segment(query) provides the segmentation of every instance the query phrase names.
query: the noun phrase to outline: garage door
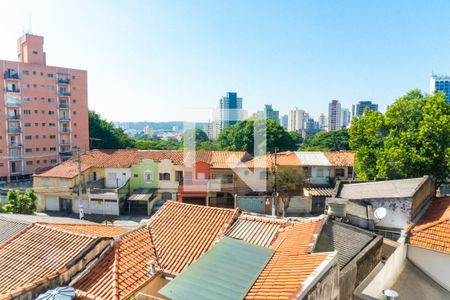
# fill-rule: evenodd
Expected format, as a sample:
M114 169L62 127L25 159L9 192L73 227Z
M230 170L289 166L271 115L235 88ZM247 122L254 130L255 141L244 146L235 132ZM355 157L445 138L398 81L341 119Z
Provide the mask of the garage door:
M59 200L58 196L46 196L46 207L45 209L49 211L59 211Z
M91 214L112 215L119 215L118 209L118 205L117 200L110 200L96 199L92 198L90 202L90 206Z

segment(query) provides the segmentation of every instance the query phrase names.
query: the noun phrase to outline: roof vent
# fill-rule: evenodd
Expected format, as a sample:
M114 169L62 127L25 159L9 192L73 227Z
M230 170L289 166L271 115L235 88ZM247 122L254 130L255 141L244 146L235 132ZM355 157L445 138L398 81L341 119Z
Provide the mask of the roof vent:
M399 295L396 291L388 289L384 289L383 292L383 294L386 298L386 300L392 300L396 299Z

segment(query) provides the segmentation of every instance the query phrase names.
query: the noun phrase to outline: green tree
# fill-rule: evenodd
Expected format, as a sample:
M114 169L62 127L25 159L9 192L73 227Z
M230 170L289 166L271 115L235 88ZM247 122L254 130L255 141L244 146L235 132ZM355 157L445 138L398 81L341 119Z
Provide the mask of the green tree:
M304 151L332 151L349 150L349 134L347 129L341 129L343 130L329 131L321 131L311 136L307 137L304 144L300 149Z
M181 142L181 148L183 148L184 150L185 145L185 141L187 145L192 145L194 144L194 140L193 140L195 137L195 141L196 149L200 149L199 148L198 146L202 143L209 142L209 140L207 134L202 130L198 128L194 128L196 129L189 129L184 132L183 135Z
M7 204L2 208L7 212L15 213L20 214L34 214L36 211L36 201L37 197L34 191L28 188L22 195L18 190L9 190L7 194Z
M285 216L290 205L291 197L302 195L303 189L307 184L306 178L302 170L295 168L287 168L281 170L276 174L277 186L277 190L279 191L283 205L282 210L282 216Z
M373 179L377 174L377 161L383 148L384 140L388 132L385 123L384 116L380 113L369 110L365 110L363 117L355 117L352 121L351 126L349 130L350 138L349 144L351 149L357 149L356 156L355 170L361 180L366 180Z
M356 150L356 168L359 176L363 179L370 179L377 176L393 179L420 177L424 175L432 175L440 184L449 177L450 163L450 104L445 101L445 95L441 93L430 95L424 95L418 90L414 90L399 99L389 108L384 117L379 114L366 112L363 116L352 121L351 132L351 143L352 149Z
M170 138L166 140L139 140L135 141L135 148L141 150L178 150L181 144L176 138Z
M135 145L135 141L127 135L124 132L121 128L115 128L113 124L102 118L99 114L94 111L89 111L89 130L90 138L92 138L91 144L91 148L98 149L120 149L133 148Z
M240 151L246 151L253 155L254 153L254 137L255 123L256 125L256 131L258 136L263 136L264 123L260 122L266 122L266 141L258 144L257 146L261 152L273 152L276 146L281 151L294 150L297 148L296 141L289 133L285 131L283 127L273 120L258 119L254 118L238 122L234 124L226 127L219 136L218 143L223 150Z

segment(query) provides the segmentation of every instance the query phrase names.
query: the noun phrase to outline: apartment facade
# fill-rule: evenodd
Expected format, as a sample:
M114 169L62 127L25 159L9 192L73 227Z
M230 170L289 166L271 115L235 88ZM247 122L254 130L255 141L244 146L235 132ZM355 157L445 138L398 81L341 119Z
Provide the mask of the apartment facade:
M304 129L305 127L306 116L305 115L305 111L302 110L296 107L293 107L295 108L289 110L288 115L288 131L297 131L297 132Z
M0 73L4 82L0 87L0 150L0 181L7 181L28 178L37 171L48 168L59 163L64 157L70 154L74 147L79 147L83 153L89 149L87 82L87 71L46 65L46 54L43 49L44 37L26 34L17 40L18 61L12 61L0 60Z
M333 100L329 103L328 122L328 129L329 131L333 131L341 129L341 113L341 105L338 100Z
M450 103L450 97L449 99L450 93L450 76L438 75L433 74L431 78L430 79L430 88L429 90L430 94L441 91L444 92L447 97L446 101Z
M378 111L378 104L374 103L371 102L373 101L359 101L356 105L352 105L352 117L357 116L362 116L366 108L373 111Z
M242 98L238 96L236 92L228 92L227 95L221 98L219 104L220 114L219 119L220 117L220 131L227 127L229 125L233 125L238 121L243 119L242 106Z

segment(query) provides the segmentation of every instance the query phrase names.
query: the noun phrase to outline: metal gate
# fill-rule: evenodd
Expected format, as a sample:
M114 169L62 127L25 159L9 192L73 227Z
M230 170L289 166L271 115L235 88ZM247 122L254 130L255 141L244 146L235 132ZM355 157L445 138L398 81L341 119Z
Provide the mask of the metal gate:
M256 213L265 214L265 197L263 196L239 196L238 199L238 207L244 210L247 210Z

